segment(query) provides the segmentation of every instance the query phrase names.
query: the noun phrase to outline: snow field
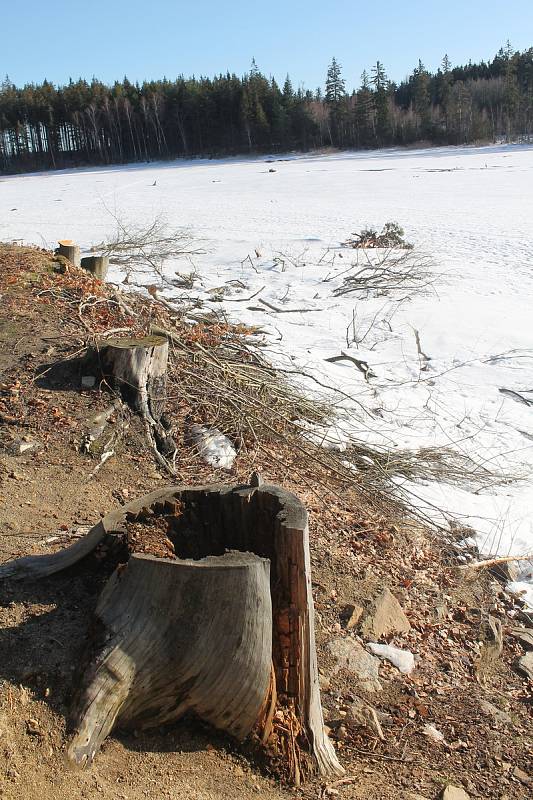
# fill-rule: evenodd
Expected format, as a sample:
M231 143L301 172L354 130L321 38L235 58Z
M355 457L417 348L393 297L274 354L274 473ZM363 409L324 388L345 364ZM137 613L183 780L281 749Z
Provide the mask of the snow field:
M72 238L86 248L106 238L115 226L110 212L138 225L163 212L172 226L186 226L201 241L206 253L193 258L197 279L190 294L203 300L208 308L223 309L234 320L260 326L267 331L268 356L308 390L327 395L338 414L338 422L328 435L329 445L343 449L350 438L395 450L446 446L471 457L484 468L521 480L466 487L430 480L410 482L399 476L396 482L426 513L441 522L452 519L474 528L482 552L521 555L533 551L533 404L533 265L533 146L497 146L290 157L267 163L265 159L197 161L79 170L0 178L0 238L55 246L57 239ZM404 297L333 296L347 268L362 253L338 247L341 242L367 225L378 228L391 219L400 223L417 252L430 254L436 283L427 293ZM523 561L521 578L512 588L525 592L533 606L532 566ZM367 380L351 361L326 362L343 351L367 363L376 376ZM165 265L169 280L193 267L184 260ZM346 331L354 323L359 344L347 344ZM428 360L425 371L416 346L415 329ZM169 298L182 296L184 289L166 289ZM290 313L278 313L258 301L263 300ZM142 275L140 282L158 283L154 275ZM109 279L119 281L124 276L115 269ZM340 396L315 382L342 390Z

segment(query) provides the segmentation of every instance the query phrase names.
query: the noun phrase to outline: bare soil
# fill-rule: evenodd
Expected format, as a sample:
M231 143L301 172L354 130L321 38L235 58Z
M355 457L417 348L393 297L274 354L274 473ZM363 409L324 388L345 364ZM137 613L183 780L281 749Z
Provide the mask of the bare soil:
M106 577L106 562L96 554L71 570L42 581L4 581L0 595L0 798L66 800L74 797L137 800L169 798L244 798L333 797L390 800L437 799L448 782L464 788L472 798L515 800L531 796L533 769L532 686L515 666L524 649L510 631L522 620L531 625L516 599L504 594L501 583L485 571L459 571L454 547L406 519L369 519L353 493L318 490L303 465L296 478L281 447L269 454L269 446L242 449L230 473L211 468L190 452L180 434L178 468L189 484L248 481L252 468L298 494L309 508L317 635L325 717L349 780L343 783L318 781L298 790L287 788L243 747L191 718L167 728L137 735L118 732L109 738L89 771L70 772L63 759L69 703L75 686L91 613ZM81 388L82 364L79 359L93 330L125 329L129 336L159 314L154 300L147 300L142 325L106 302L108 290L96 281L56 262L48 251L0 246L0 455L0 562L25 554L46 553L65 547L114 507L172 481L155 462L139 420L134 418L112 457L91 477L99 458L82 447L92 417L112 403L105 387ZM346 605L365 604L386 585L393 591L411 622L411 631L386 641L414 652L418 665L410 677L383 661L380 667L381 692L363 692L353 674L336 670L327 644L339 637L362 642L357 629L345 630ZM488 612L502 623L504 647L500 657L480 672L480 637ZM383 742L369 728L343 721L356 696L375 707L383 729ZM179 432L188 410L176 396L168 408ZM443 733L446 743L436 744L423 731L429 723ZM155 529L151 546L167 554L164 533ZM487 712L483 700L503 713ZM20 443L37 445L20 454Z

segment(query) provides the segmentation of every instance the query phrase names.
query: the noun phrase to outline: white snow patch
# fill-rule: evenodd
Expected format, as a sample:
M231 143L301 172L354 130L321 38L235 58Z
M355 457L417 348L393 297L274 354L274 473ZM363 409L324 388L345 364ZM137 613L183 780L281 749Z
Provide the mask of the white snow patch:
M216 428L209 428L196 424L192 424L189 429L190 438L192 442L205 462L211 466L228 470L232 467L237 454L230 440L220 431Z
M387 660L395 666L401 672L405 674L409 674L415 669L415 662L414 655L409 651L398 648L390 645L375 643L369 643L368 648L376 655Z

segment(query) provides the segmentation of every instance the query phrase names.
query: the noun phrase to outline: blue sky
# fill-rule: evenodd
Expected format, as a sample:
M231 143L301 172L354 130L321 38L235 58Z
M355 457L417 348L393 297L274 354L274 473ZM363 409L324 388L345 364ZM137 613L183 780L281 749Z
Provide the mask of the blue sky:
M240 74L248 70L253 56L262 72L282 80L288 71L295 86L303 83L309 89L323 84L326 68L333 54L342 65L348 89L358 84L361 71L381 59L391 78L399 82L421 58L428 68L435 69L446 51L454 65L491 57L508 38L517 50L533 46L533 0L447 0L437 3L430 0L380 0L376 2L345 0L298 2L275 0L254 4L252 0L210 0L181 2L174 0L38 0L26 0L21 7L4 1L0 21L0 76L7 74L18 85L47 78L55 83L94 75L108 83L127 75L132 81L165 76L211 75L228 70Z

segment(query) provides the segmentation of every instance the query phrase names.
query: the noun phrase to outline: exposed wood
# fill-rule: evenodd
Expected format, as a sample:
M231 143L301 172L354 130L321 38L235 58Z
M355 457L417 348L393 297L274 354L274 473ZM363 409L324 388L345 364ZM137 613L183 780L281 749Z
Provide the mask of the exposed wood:
M102 592L96 611L96 635L99 642L91 653L92 659L74 710L74 733L67 750L67 758L80 767L90 762L115 724L123 728L153 727L177 720L188 711L241 740L251 733L270 687L272 619L268 561L248 553L229 553L199 561L174 561L141 554L132 555L126 567L117 569Z
M126 568L120 566L104 590L97 609L95 630L105 638L105 644L92 644L74 716L74 738L69 747L69 757L78 764L90 760L115 723L137 727L159 725L191 708L213 724L242 738L253 729L253 738L265 747L293 783L300 784L311 774L340 776L344 773L324 729L318 678L307 517L306 509L295 496L275 486L264 484L254 476L254 486L167 487L145 496L108 514L81 540L58 554L20 559L0 569L0 573L15 577L47 575L66 568L85 556L105 539L106 551L123 553L126 526L156 514L165 520L177 560L132 555ZM183 689L185 676L196 675L198 670L189 665L205 661L207 672L219 667L232 693L243 684L245 703L241 696L242 721L230 716L222 720L210 685L194 682L195 690ZM246 630L250 649L246 656L248 667L239 668L237 684L232 666L238 663L239 653L223 647L217 635L234 636L237 630ZM204 650L210 640L221 659L218 667L206 658ZM269 596L259 589L270 564ZM186 642L182 637L182 615L190 617ZM240 553L221 565L227 550ZM204 704L201 685L212 700ZM267 639L269 655L266 666L264 656Z
M491 567L496 565L508 563L515 561L533 561L533 551L529 553L521 556L516 555L510 556L505 556L488 559L475 562L470 562L459 566L459 569L464 570L472 570Z
M62 256L68 259L74 266L79 267L81 266L81 252L79 247L69 240L63 240L58 242L58 246L57 251L58 255Z
M81 267L93 274L102 281L106 279L109 265L109 256L89 256L81 259Z
M158 422L164 409L166 393L166 376L168 360L168 340L162 336L148 336L140 339L120 338L109 339L99 345L98 358L103 375L115 388L119 389L125 401L145 418L151 421Z
M335 363L343 360L352 362L360 372L362 372L366 380L368 381L370 377L376 377L375 373L371 369L366 361L354 357L342 351L340 355L327 358L324 360L331 363Z

